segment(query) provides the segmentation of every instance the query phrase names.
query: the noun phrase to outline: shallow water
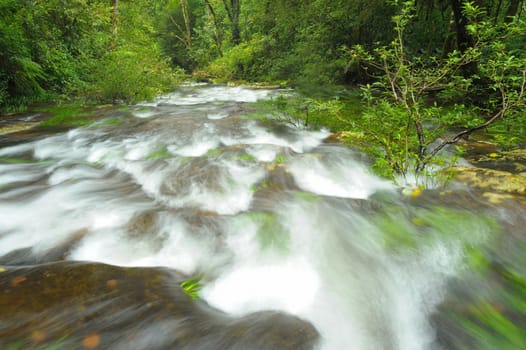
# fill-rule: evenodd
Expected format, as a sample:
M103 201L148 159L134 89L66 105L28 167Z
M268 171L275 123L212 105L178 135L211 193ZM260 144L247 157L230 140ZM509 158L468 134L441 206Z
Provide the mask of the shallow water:
M200 297L212 306L234 316L265 310L284 311L311 322L321 335L320 350L345 349L438 349L450 347L440 338L432 317L449 294L449 285L474 269L471 259L472 247L483 247L493 242L503 221L513 226L524 209L496 210L479 202L461 188L452 192L433 191L416 199L402 195L398 187L372 174L369 165L361 154L343 146L322 142L330 133L264 123L244 117L248 110L245 103L271 97L280 91L253 90L236 87L187 86L174 93L133 108L132 114L117 125L98 124L0 149L0 255L29 247L32 256L43 256L58 246L66 246L66 260L96 261L121 266L169 267L190 275L202 276ZM8 158L21 160L16 163L1 161Z

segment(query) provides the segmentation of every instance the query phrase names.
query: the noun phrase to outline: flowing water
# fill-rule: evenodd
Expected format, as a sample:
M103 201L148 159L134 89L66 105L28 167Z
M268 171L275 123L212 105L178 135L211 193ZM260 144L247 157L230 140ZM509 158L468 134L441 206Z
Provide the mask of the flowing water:
M472 268L472 250L493 240L503 216L510 223L509 212L487 208L461 189L450 192L431 191L417 198L403 195L398 187L373 175L364 156L342 145L323 142L330 133L297 128L251 119L247 103L283 92L212 86L187 86L174 93L136 107L117 124L103 122L0 149L0 227L0 257L25 248L33 256L44 256L56 247L67 245L66 260L96 261L120 266L167 267L202 278L200 297L210 305L231 315L240 316L263 310L283 311L311 322L321 335L320 350L431 349L447 348L438 335L433 316L446 297L448 286Z

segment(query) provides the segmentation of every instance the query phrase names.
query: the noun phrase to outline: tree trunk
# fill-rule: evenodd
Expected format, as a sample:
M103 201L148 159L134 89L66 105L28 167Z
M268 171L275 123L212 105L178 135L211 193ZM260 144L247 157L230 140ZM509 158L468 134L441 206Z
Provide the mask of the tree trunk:
M223 0L224 5L228 15L231 25L232 39L232 43L237 46L241 41L239 23L241 0Z
M468 24L468 20L462 10L462 0L451 0L451 4L455 25L457 45L457 49L462 53L473 47L474 41L472 37L468 32L466 28ZM475 75L478 71L477 62L473 61L468 64L463 68L463 72L465 76L471 76Z
M494 20L494 25L497 25L501 9L503 0L499 0L497 6L496 11L495 9Z
M110 47L111 45L111 50L114 50L116 46L117 34L118 30L119 8L119 0L110 0L111 2L112 9L111 18L111 40Z
M181 9L185 26L184 35L185 46L188 48L191 48L192 41L192 37L191 36L192 32L190 16L188 1L189 0L181 0L180 5L181 3Z
M222 46L222 29L217 18L217 16L212 4L211 4L210 0L205 0L208 8L213 20L214 24L214 29L215 27L214 33L216 49L219 56L219 57L223 57Z
M506 12L505 22L509 24L518 13L523 1L521 0L510 0L510 2Z

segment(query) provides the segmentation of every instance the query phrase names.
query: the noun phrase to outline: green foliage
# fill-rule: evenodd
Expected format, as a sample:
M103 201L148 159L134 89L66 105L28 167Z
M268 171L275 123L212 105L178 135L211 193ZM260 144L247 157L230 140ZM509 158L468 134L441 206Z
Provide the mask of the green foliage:
M19 22L18 13L22 7L15 1L2 1L0 4L0 101L5 101L10 97L16 95L20 95L24 96L34 94L42 93L41 80L43 77L43 71L40 65L32 60L28 39L25 35L24 31Z
M286 159L286 156L280 153L281 154L276 155L275 159L275 163L280 164L281 164L285 163Z
M263 63L264 54L268 48L267 42L268 38L264 36L256 35L249 41L236 46L227 52L224 56L219 58L214 61L205 69L207 73L214 77L227 81L240 80L247 80L251 81L258 80L267 80L261 74L260 67Z
M153 56L136 48L130 50L123 48L107 53L94 68L94 79L93 84L88 90L89 95L95 100L102 102L123 102L132 103L151 99L164 91L168 88L174 88L179 80L177 76L170 68L166 62L160 61Z
M473 37L478 38L475 46L469 47L462 52L452 51L445 57L429 56L424 59L410 54L406 47L406 29L415 17L415 1L405 1L401 6L399 14L393 17L396 38L388 45L368 50L359 45L347 50L351 65L360 61L376 80L374 84L364 86L363 90L368 109L360 117L347 120L352 129L363 133L364 149L374 156L378 173L391 178L401 174L405 179L410 172L414 172L417 181L425 185L434 166L443 166L448 159L440 157L441 150L447 145L457 142L461 136L483 128L508 115L521 112L524 108L525 73L526 61L514 55L501 40L517 31L517 26L525 30L524 24L518 23L504 26L498 31L489 22L475 22L481 15L481 10L468 2L465 7L467 16L474 22L468 27ZM441 89L441 96L465 96L473 86L474 79L487 82L490 88L498 93L482 111L487 110L496 113L486 121L473 112L465 113L468 109L461 105L445 109L443 104L430 103L431 92ZM435 143L451 125L465 129L453 138ZM465 76L463 68L474 63L479 67L477 76Z
M20 109L22 105L44 99L67 97L92 97L99 101L120 100L130 102L151 97L174 86L174 74L160 53L154 26L159 6L164 0L120 2L117 35L114 41L111 28L112 7L106 0L87 1L83 0L64 1L60 0L34 0L23 2L11 0L0 0L0 105L7 109Z
M167 0L164 5L162 11L158 16L158 22L155 27L160 32L160 45L164 53L171 58L173 65L178 66L187 71L191 71L196 68L196 64L204 65L212 59L208 56L213 54L210 34L212 33L208 19L205 15L205 5L204 1L198 0L185 0L188 5L187 13L182 5L184 1L176 0ZM205 30L209 30L206 37Z
M359 106L353 105L349 102L355 100L341 99L338 97L310 97L300 94L292 96L279 96L270 100L260 103L260 107L267 112L260 115L277 120L296 127L304 127L317 128L324 127L333 130L340 130L346 126L339 121L343 114L356 112Z
M199 298L199 294L202 288L201 279L202 278L190 278L180 283L180 286L187 295L193 300L198 300Z
M198 76L203 78L212 77L222 81L230 80L267 81L283 81L327 83L342 82L352 79L344 69L346 62L339 49L342 44L369 43L377 41L385 42L391 36L389 19L394 7L385 4L383 0L370 1L366 4L356 0L326 0L303 2L288 0L277 0L265 1L247 0L241 1L241 12L239 16L239 29L235 26L225 8L229 1L217 0L197 1L187 0L190 9L185 20L182 1L169 1L162 27L163 49L173 58L173 62L180 65L186 69L196 71ZM241 30L239 40L237 36L237 29Z

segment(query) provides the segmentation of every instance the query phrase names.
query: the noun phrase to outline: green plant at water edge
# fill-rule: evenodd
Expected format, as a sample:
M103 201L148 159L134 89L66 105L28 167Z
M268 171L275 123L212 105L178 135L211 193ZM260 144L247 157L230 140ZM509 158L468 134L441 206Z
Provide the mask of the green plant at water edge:
M314 128L327 127L331 129L338 129L339 125L338 120L335 116L341 115L351 104L346 105L338 98L316 97L310 97L298 95L294 96L279 96L263 103L262 106L273 119L295 127L305 127Z
M207 73L214 77L218 78L223 81L231 81L243 79L256 80L262 80L260 66L265 64L263 54L269 45L267 36L259 34L255 34L250 40L233 47L222 56L210 63L205 69Z
M414 18L416 6L414 1L405 1L400 4L400 13L393 18L396 37L390 44L370 50L358 45L344 50L349 56L350 65L360 64L376 82L363 86L364 100L367 106L365 112L360 117L342 118L352 129L363 133L364 137L361 146L376 159L376 169L383 175L390 177L400 175L405 178L412 171L418 178L426 178L434 166L442 166L449 161L441 156L442 150L474 132L513 118L524 112L526 85L526 54L509 43L517 36L525 37L526 27L525 22L518 19L498 28L484 16L484 11L470 2L464 2L464 13L470 22L466 27L474 41L472 45L461 51L451 51L445 56L430 56L422 57L410 52L406 46L406 29ZM432 96L437 96L444 101L453 96L466 96L482 87L487 103L475 113L460 105L453 109L446 109L443 105L429 102ZM451 136L444 136L446 130L454 126L462 130Z
M277 154L274 160L275 163L279 164L283 164L285 163L287 159L285 155L281 153L279 154Z
M43 109L39 109L39 111L49 113L52 115L49 119L39 124L40 127L67 126L81 126L89 124L93 121L89 118L91 114L86 112L84 108L77 104L66 104L62 105L58 105L53 107Z
M135 47L124 47L114 51L108 52L104 58L93 67L95 80L92 85L88 88L87 92L91 98L100 102L110 102L115 103L119 102L132 103L151 99L156 96L167 90L175 87L179 80L178 74L170 68L167 62L159 61L148 53L142 51Z
M180 286L187 295L193 300L198 300L199 298L199 294L202 288L201 282L201 278L190 278L180 283Z
M245 119L251 119L264 121L264 122L269 120L269 116L265 113L257 112L253 112L255 113L243 114L241 117Z

